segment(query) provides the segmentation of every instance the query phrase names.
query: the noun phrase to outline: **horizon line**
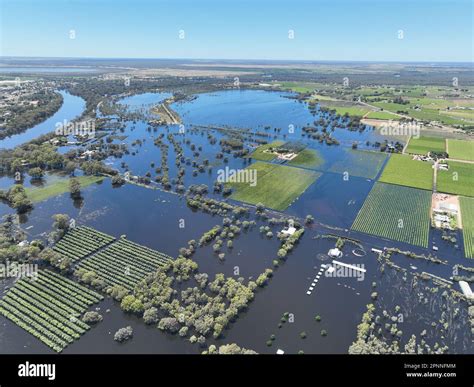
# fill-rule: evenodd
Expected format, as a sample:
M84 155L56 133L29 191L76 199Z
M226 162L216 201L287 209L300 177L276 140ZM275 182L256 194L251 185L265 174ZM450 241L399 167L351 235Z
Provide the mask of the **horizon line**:
M0 60L5 59L50 59L73 60L83 59L100 60L165 60L200 61L212 61L257 62L277 62L300 63L383 63L388 63L392 64L396 63L401 64L434 64L441 63L445 64L449 63L456 64L474 64L474 60L469 61L429 60L361 60L339 59L284 59L240 58L215 58L171 57L106 57L84 56L72 57L50 56L34 56L0 55Z

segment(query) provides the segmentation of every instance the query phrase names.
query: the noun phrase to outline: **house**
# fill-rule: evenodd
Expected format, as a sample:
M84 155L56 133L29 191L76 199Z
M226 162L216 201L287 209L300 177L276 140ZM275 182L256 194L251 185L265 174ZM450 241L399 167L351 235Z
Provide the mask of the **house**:
M452 203L440 203L438 207L441 210L449 213L456 214L457 214L458 210L458 208L456 204Z
M295 233L296 229L295 227L289 226L291 227L287 227L289 228L285 230L285 229L281 231L282 234L291 235L293 235Z
M84 160L88 160L89 159L98 152L94 150L87 150L82 153L82 154L79 158Z
M435 221L444 222L449 222L450 220L450 218L446 215L436 214L434 217Z
M469 284L465 281L459 281L459 284L462 291L465 296L469 299L474 299L474 294L471 289Z
M328 255L332 258L338 258L342 257L343 253L338 248L334 248L329 250Z

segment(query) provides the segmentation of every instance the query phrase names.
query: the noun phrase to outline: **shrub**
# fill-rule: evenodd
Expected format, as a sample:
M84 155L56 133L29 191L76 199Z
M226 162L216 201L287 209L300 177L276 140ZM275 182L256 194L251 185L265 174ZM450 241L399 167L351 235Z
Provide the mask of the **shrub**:
M153 307L152 307L144 311L143 317L145 324L149 324L148 325L157 323L159 318L157 308Z
M133 338L133 329L129 326L128 326L124 328L120 328L114 335L114 340L119 342L123 342L130 339L132 336Z
M94 311L88 311L90 312L86 312L83 316L82 319L84 322L94 324L99 322L103 320L103 317L98 312Z

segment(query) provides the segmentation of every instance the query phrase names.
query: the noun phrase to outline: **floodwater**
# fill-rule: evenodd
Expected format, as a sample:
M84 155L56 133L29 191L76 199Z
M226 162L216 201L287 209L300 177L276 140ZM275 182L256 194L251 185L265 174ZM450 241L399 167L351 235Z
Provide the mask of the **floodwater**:
M236 236L232 250L222 249L226 252L225 261L220 261L210 246L199 248L194 257L201 271L213 278L217 273L253 280L268 267L274 269L274 276L265 288L259 288L252 303L218 340L209 339L207 344L223 344L233 342L261 353L275 353L278 348L290 353L345 353L356 337L356 328L370 300L374 282L381 295L376 304L379 308L402 306L407 314L417 312L417 318L408 318L404 332L418 334L442 313L442 301L435 299L430 308L415 305L409 279L404 281L400 273L388 268L381 272L379 263L371 248L396 247L427 254L428 250L351 231L349 229L385 160L374 168L369 159L358 166L356 174L349 173L349 180L344 179L344 169L333 169L342 158L349 166L354 165L349 146L327 146L301 137L301 127L316 119L304 105L280 93L236 90L202 95L193 101L174 104L173 108L181 114L187 131L181 140L186 157L192 158L192 152L184 140L189 138L200 150L200 160L208 158L213 171L192 176L193 166L186 166L185 185L206 184L211 188L219 167L242 168L246 166L242 159L230 156L227 164L214 156L220 149L219 140L226 137L222 132L211 132L218 141L214 145L209 144L206 130L193 130L191 125L228 125L265 131L264 126L285 128L293 124L296 130L287 137L301 140L319 152L324 161L320 168L321 176L285 212L300 219L310 213L317 222L307 229L301 241L278 268L272 267L272 261L276 259L279 243L276 237L269 238L259 233L260 220L253 229ZM115 236L125 235L131 240L173 256L191 239L197 239L215 225L222 223L222 217L191 210L182 197L173 193L130 185L115 188L106 180L83 189L83 202L77 203L65 194L37 203L32 212L22 217L23 227L28 230L30 240L42 236L51 230L52 214L66 213L80 225L85 224ZM65 349L64 353L199 353L202 349L177 336L163 333L153 326L147 326L137 318L121 312L117 303L110 299L106 299L97 306L105 319L77 341ZM161 131L178 134L177 126L148 131L147 122L128 122L124 132L126 144L145 139L142 145L130 146L131 153L117 160L109 159L108 163L123 171L120 163L125 162L133 174L143 175L161 164L160 149L152 143ZM323 272L310 295L306 293L323 265L331 262L326 252L335 245L335 239L320 237L330 233L360 240L366 255L360 258L352 253L356 246L346 243L340 261L351 264L362 264L366 271L363 279L356 277L326 277ZM417 266L418 272L425 271L447 278L455 263L467 264L460 248L456 249L431 230L429 242L440 246L437 255L450 262L447 266L395 255L393 261L408 271L407 277L411 279L412 266ZM0 353L51 353L49 349L5 318L0 318ZM466 317L466 305L458 304L462 311L445 341L453 352L473 352L467 339L470 331L461 323ZM148 94L126 98L122 103L137 109L163 100L167 94ZM112 340L115 330L128 325L134 328L134 338L123 345ZM349 136L346 141L349 145L352 137L372 138L372 132L349 134L336 130L334 135ZM173 146L169 145L169 177L176 176ZM284 313L291 314L291 321L277 327ZM0 206L0 216L12 212L7 206ZM436 337L434 329L427 334L427 341ZM271 335L276 335L273 345L266 345ZM271 226L274 236L281 226ZM10 180L3 178L0 183L7 185ZM322 318L320 322L315 321L316 314ZM270 141L275 134L270 130ZM327 330L327 337L320 333ZM300 338L303 331L307 338Z

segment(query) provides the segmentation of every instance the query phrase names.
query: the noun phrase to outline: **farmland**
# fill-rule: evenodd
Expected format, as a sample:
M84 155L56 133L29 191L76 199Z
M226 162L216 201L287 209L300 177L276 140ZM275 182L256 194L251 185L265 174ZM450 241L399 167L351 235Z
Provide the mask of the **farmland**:
M316 150L310 149L304 149L300 151L296 157L288 162L287 165L292 166L296 166L308 168L313 169L311 168L316 168L322 165L324 161L323 160L320 155Z
M257 170L257 182L255 186L252 186L247 183L234 183L231 185L235 190L231 197L232 199L252 204L263 203L266 207L278 210L283 211L317 179L320 175L319 173L312 171L273 164L257 162L246 168L252 168Z
M130 241L124 238L120 238L117 242L113 243L101 251L80 262L76 268L94 272L110 286L117 285L124 286L127 290L132 290L136 284L148 274L164 264L172 258L162 253Z
M84 258L89 255L112 242L116 239L115 238L106 234L86 226L81 226L72 229L68 232L57 242L53 248L53 250L65 257L69 258L74 262Z
M462 218L463 229L463 233L465 256L468 258L474 259L474 198L459 197L460 202Z
M444 114L451 117L464 119L467 121L474 122L474 113L472 110L460 109L449 109L451 110L444 111L440 111L440 114Z
M329 169L330 172L341 173L347 173L351 176L361 177L375 179L381 169L386 158L386 154L381 152L362 151L345 148L343 153L335 163L333 163Z
M424 122L429 122L433 121L442 123L446 125L457 125L462 126L468 124L468 121L460 118L457 118L455 112L451 117L449 110L444 110L450 105L448 101L440 100L435 100L424 98L405 98L409 103L404 105L388 101L379 101L371 103L375 106L384 110L396 113L398 112L403 113L408 116Z
M102 300L102 296L76 283L48 270L38 272L38 278L23 278L16 282L0 302L0 314L6 317L23 329L34 336L56 352L60 352L89 329L88 325L79 319L80 315L86 311L92 305Z
M383 111L378 111L376 112L372 112L368 113L365 117L371 119L390 120L400 120L401 117L395 114L389 112Z
M307 82L283 82L279 85L284 89L288 89L295 92L302 93L312 93L318 85L319 84Z
M414 160L409 155L392 154L380 177L379 181L382 182L400 185L428 190L432 190L432 185L433 173L432 164L425 162Z
M276 156L272 153L266 151L272 148L276 148L284 144L284 142L282 141L274 141L274 142L267 144L262 145L257 148L250 156L252 158L256 160L266 161L270 161L274 159L275 157Z
M424 247L428 247L428 236L430 224L429 210L431 203L431 193L427 191L387 184L380 183L376 183L367 198L357 216L351 228L357 231Z
M326 105L329 109L334 110L335 110L337 114L341 115L345 115L362 117L366 114L370 112L370 109L367 108L363 106L348 106L336 105L330 104L332 105Z
M425 107L422 107L421 110L413 110L415 109L409 111L409 115L417 120L429 122L431 121L440 122L446 125L453 125L462 126L468 124L466 120L455 117L449 115L449 111L445 111L437 109L429 109Z
M448 151L450 158L455 159L471 161L474 161L474 141L462 140L452 139L448 139Z
M474 196L474 164L451 161L448 161L449 169L448 171L443 170L439 170L437 174L437 190L440 192L455 194L466 196Z
M408 146L406 150L407 153L424 155L431 151L440 152L445 152L445 138L427 137L423 136L419 138L410 138Z

